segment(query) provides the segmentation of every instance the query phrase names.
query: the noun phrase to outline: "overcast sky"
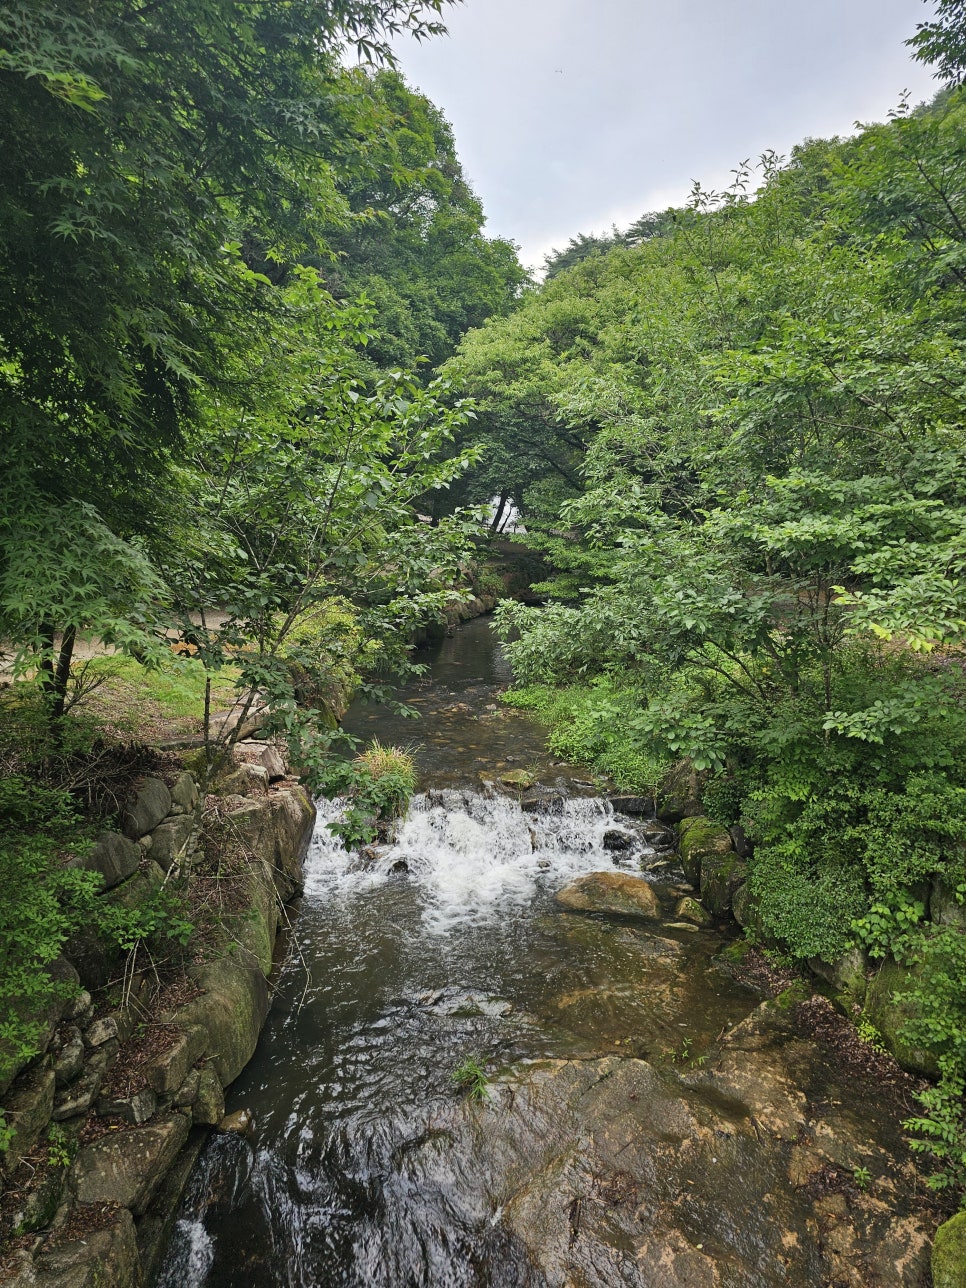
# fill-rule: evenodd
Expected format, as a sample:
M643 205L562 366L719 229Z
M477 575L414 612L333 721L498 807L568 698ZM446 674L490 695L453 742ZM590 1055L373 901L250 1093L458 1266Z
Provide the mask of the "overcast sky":
M917 102L936 91L929 69L911 61L903 42L933 10L921 0L467 0L445 14L450 35L420 44L408 39L396 47L409 82L440 106L454 127L459 155L488 216L487 232L517 241L525 264L539 266L550 247L563 247L572 235L627 225L643 212L683 202L694 178L707 187L725 186L732 166L771 147L784 154L804 138L852 133L855 120L882 120L906 88Z

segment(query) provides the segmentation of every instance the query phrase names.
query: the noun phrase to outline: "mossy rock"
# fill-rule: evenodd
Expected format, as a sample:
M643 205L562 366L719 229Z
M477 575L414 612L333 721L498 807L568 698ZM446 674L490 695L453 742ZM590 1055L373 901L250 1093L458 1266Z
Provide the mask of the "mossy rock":
M727 829L702 816L684 819L679 826L680 850L682 865L689 881L696 886L700 884L702 860L706 857L726 855L733 851L732 840Z
M757 898L752 892L750 885L747 881L735 890L732 895L732 914L737 923L742 927L751 929L758 938L763 937L763 928L759 910L759 902Z
M919 982L916 968L902 965L887 957L877 972L869 981L865 1004L866 1015L879 1031L887 1047L901 1066L908 1071L934 1077L939 1073L938 1061L934 1053L924 1048L913 1045L904 1035L904 1030L909 1021L919 1017L912 1003L895 1001L895 994L907 991Z
M712 917L702 903L692 897L688 896L680 900L675 910L675 917L682 921L690 922L698 926L707 926L711 924Z
M936 1233L932 1252L931 1265L934 1288L966 1288L966 1212L961 1212L940 1226Z
M854 948L830 963L818 958L810 958L808 964L810 969L834 988L842 997L843 1001L863 1003L865 998L868 986L868 959L862 949Z
M702 903L714 917L724 917L731 909L733 896L738 889L745 884L747 877L747 866L735 853L726 854L704 854L701 860L700 889Z

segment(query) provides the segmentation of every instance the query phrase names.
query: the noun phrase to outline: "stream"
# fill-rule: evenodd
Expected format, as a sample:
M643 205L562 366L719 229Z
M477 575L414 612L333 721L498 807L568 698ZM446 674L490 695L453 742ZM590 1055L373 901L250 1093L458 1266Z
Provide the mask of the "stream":
M213 1133L192 1172L158 1281L162 1288L512 1288L516 1285L762 1286L833 1283L816 1201L789 1181L796 1148L805 1184L843 1152L886 1170L894 1165L888 1113L833 1081L800 1038L763 1015L759 997L716 963L732 932L689 928L674 920L673 905L688 888L671 855L653 848L639 820L616 815L576 768L554 762L535 723L496 702L508 670L484 619L462 628L428 653L429 672L400 695L423 714L418 723L358 704L344 722L359 737L413 746L423 787L392 842L368 862L346 852L326 828L338 807L323 801L305 872L305 891L269 1018L254 1058L230 1090L227 1109L253 1112L251 1134ZM580 874L616 868L650 879L668 915L659 925L561 912L553 895ZM848 1255L863 1267L884 1256L910 1262L895 1278L842 1278L841 1283L915 1283L920 1232L882 1203L878 1215L863 1210L862 1235L871 1247ZM529 769L547 791L521 795L499 787L498 776L516 767ZM476 1101L452 1077L469 1058L487 1070L488 1084ZM825 1136L808 1157L804 1137L819 1115Z

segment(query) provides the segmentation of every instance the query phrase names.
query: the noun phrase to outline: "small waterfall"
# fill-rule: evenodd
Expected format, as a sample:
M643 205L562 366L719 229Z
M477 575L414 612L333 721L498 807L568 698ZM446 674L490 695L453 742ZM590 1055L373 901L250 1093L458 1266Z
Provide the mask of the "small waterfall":
M418 886L424 903L423 922L429 932L444 933L459 925L482 923L527 906L541 887L557 888L583 873L613 866L613 855L605 846L605 837L621 831L634 843L634 861L654 852L636 833L630 820L616 818L610 803L603 799L553 797L541 808L525 810L518 800L492 793L450 789L415 796L390 845L372 846L360 855L348 853L327 826L341 815L342 801L320 801L316 832L306 865L306 898L316 900L383 884L403 871Z

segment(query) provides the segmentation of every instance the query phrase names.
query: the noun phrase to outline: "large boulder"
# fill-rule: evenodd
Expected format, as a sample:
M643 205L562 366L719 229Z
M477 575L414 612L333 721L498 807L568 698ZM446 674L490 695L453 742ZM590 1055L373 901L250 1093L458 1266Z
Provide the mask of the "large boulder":
M205 1030L196 1024L179 1030L166 1050L152 1059L145 1067L144 1072L149 1087L159 1095L172 1094L183 1085L195 1063L207 1052L208 1036Z
M237 942L245 947L257 958L264 973L268 975L271 969L279 918L279 902L272 868L263 860L255 860L250 863L244 879L246 913L231 923L231 932Z
M168 872L173 866L180 866L188 850L194 829L194 816L188 813L175 816L158 825L151 834L150 857L164 872Z
M929 900L929 913L931 921L937 925L951 927L961 930L966 930L966 904L959 899L953 889L943 881L938 879L932 884Z
M683 819L679 826L680 850L682 865L689 881L696 886L700 884L702 864L704 857L717 857L729 854L733 851L732 839L726 828L714 823L702 815Z
M243 849L250 857L263 860L269 864L280 897L287 901L303 888L302 865L315 823L315 809L305 791L299 787L292 787L258 799L248 799L224 816L226 841Z
M269 1009L268 983L258 960L247 948L238 947L230 954L192 969L192 977L204 992L164 1018L176 1024L201 1026L208 1035L208 1051L211 1063L225 1087L235 1079L252 1056Z
M567 910L650 919L659 919L662 914L661 906L651 884L642 878L619 872L606 871L587 874L579 878L556 894L556 903Z
M170 792L162 780L153 777L145 779L137 791L127 803L122 816L122 829L126 837L136 841L150 832L171 812L172 802Z
M59 1241L37 1258L34 1282L38 1288L141 1288L143 1281L133 1219L130 1212L123 1209L111 1213L107 1224L71 1241Z
M733 896L747 879L747 866L735 853L724 854L704 854L701 859L700 882L701 899L704 905L713 916L723 917L731 910Z
M20 1161L34 1146L50 1123L54 1105L55 1087L55 1075L49 1057L21 1076L4 1101L4 1113L9 1127L13 1128L13 1135L6 1150L0 1156L0 1169L12 1174Z
M61 1019L71 1008L72 1000L80 994L80 979L77 969L66 957L60 956L42 968L49 977L53 986L51 994L41 1007L27 1000L17 1000L12 1003L11 1010L16 1017L40 1022L42 1026L33 1051L43 1051L49 1043ZM13 1043L0 1036L0 1096L4 1095L17 1076L34 1058L34 1052L25 1053L21 1046L14 1047Z
M136 1216L143 1213L156 1189L177 1156L188 1135L190 1123L186 1114L175 1114L165 1120L126 1130L110 1132L80 1150L74 1162L72 1173L78 1201L82 1203L115 1204L130 1209Z
M78 865L90 871L98 872L103 877L103 890L111 889L130 876L137 870L141 857L141 849L135 842L120 833L106 831L99 834L91 851L78 860Z
M934 1077L940 1073L937 1058L931 1051L911 1044L904 1032L906 1025L918 1016L914 1006L909 1001L897 1002L896 997L915 986L919 978L915 967L901 965L891 958L886 958L877 972L869 979L865 1002L865 1011L872 1024L879 1030L886 1045L900 1065L909 1071Z
M832 962L827 962L820 958L809 958L808 963L811 970L839 993L844 994L848 1001L863 1002L867 991L869 962L865 952L859 948L853 948Z
M966 1288L966 1212L961 1212L940 1226L935 1236L931 1260L932 1275L934 1288Z

